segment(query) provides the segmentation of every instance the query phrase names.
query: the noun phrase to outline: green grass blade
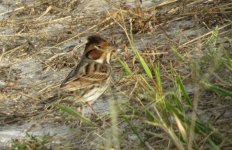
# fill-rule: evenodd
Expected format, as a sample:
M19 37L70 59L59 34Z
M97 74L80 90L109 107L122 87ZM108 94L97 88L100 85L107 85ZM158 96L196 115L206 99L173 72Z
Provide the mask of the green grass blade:
M119 61L119 62L123 67L128 75L132 75L132 72L127 63L123 61L119 58L116 59Z
M174 46L172 46L171 49L178 58L182 61L184 61L184 57L180 54L182 53L179 53L177 48Z
M224 64L231 72L232 70L232 60L227 52L226 51L224 55L225 55L221 60L223 65Z
M134 40L132 30L133 29L132 20L130 20L130 40L131 38L130 42L130 46L131 44L132 49L136 56L143 68L150 79L154 78L152 77L152 73L150 69L145 61L138 51L134 43Z
M232 91L227 90L220 87L214 84L204 82L206 83L203 84L207 85L205 86L212 90L216 92L225 96L227 96L232 97Z
M174 95L176 94L174 93L170 95L172 96L171 97L172 101L174 101L175 106L180 112L184 112L183 103L182 105L180 98L179 100L178 96Z
M150 79L152 79L153 78L152 73L150 69L147 64L143 58L136 49L136 53L138 54L136 54L143 68Z
M189 106L192 106L192 103L190 98L187 92L185 87L184 86L182 81L179 75L178 75L176 79L178 85L181 91L181 92L183 95L185 99Z
M209 140L210 148L212 150L220 150L220 147L215 144L212 140Z
M154 69L154 70L156 81L157 85L156 83L157 89L160 91L158 92L162 92L162 82L160 76L160 64L158 63L159 64L155 64Z
M151 122L159 123L158 122L158 121L157 117L153 115L153 113L149 111L149 110L145 108L145 111L146 115L145 115L147 119Z
M70 107L65 105L59 104L57 104L56 107L63 111L64 112L65 112L73 116L78 118L82 121L88 124L96 126L96 124L87 118L85 117L80 113L74 110Z

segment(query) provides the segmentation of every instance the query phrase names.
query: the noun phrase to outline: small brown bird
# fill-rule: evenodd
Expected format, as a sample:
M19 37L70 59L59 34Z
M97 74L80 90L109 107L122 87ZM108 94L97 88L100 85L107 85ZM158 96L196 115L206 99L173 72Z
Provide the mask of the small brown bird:
M101 96L110 85L111 75L111 68L110 63L111 55L114 50L105 39L98 35L93 35L88 37L88 41L86 44L84 52L78 65L76 65L73 69L63 81L60 86L61 92L52 97L51 97L44 101L39 104L45 104L50 103L56 100L60 97L65 97L71 93L75 96L75 98L78 102L82 102L86 103L90 105Z
M114 49L110 48L109 43L104 39L98 35L93 35L88 37L88 41L85 48L84 52L79 64L76 66L74 68L63 81L60 86L62 91L69 92L73 92L78 100L91 104L101 96L109 86L111 78L111 68L110 64L111 54L113 50Z

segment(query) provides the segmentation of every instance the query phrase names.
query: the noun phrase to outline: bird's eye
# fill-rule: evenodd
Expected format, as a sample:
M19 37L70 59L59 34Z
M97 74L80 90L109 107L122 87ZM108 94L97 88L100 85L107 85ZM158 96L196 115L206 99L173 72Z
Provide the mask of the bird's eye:
M101 49L103 47L100 45L98 45L97 48Z

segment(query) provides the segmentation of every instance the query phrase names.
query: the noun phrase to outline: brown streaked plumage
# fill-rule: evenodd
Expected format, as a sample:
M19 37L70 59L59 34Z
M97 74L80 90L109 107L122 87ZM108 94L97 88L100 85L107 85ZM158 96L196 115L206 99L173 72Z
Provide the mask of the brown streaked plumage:
M109 75L111 74L110 59L112 50L111 50L107 41L98 35L93 35L88 37L88 41L85 48L83 55L79 64L76 66L74 68L62 82L60 87L62 91L67 92L74 92L75 96L76 96L77 100L84 102L92 103L100 97L108 87L110 83L111 76Z

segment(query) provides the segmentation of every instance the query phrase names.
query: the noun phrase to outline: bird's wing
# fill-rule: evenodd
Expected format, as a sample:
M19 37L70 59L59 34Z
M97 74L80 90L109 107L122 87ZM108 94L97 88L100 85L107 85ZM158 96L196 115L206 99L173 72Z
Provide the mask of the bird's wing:
M94 85L99 84L102 82L106 81L110 74L111 70L109 66L105 64L102 64L94 62L90 63L86 62L87 63L82 63L82 65L78 68L79 67L73 68L77 70L73 70L70 72L68 76L62 83L62 89L64 89L66 91L74 91L90 87L90 88Z
M75 66L67 76L62 82L60 86L61 88L66 85L67 82L71 80L72 80L72 78L76 76L78 73L80 69L83 64L83 60L81 60L79 64Z

